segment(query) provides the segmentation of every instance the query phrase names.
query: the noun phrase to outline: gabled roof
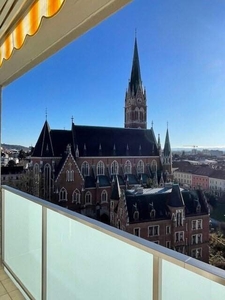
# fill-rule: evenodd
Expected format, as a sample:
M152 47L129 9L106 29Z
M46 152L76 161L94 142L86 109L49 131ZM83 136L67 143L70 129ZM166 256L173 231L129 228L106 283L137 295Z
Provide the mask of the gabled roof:
M41 157L53 157L54 155L54 154L51 137L50 132L50 128L48 123L47 120L46 120L43 127L37 142L34 149L32 156Z
M141 144L141 156L158 156L158 150L154 138L153 133L151 129L142 129L120 128L103 127L91 126L81 126L73 124L72 129L73 130L74 144L78 146L80 156L140 156L139 147ZM84 154L84 144L86 148L86 150ZM99 151L99 145L101 145L101 151ZM128 145L129 151L126 150ZM113 149L116 148L116 151Z
M133 57L133 61L131 73L131 76L129 84L130 91L134 93L134 95L136 95L138 88L142 86L141 76L139 60L138 51L137 43L137 39L135 37L134 52Z

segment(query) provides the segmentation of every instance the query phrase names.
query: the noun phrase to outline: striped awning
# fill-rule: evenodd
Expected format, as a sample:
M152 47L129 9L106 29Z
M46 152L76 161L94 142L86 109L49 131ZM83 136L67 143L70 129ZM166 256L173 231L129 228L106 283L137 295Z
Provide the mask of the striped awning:
M14 49L19 49L23 46L26 36L33 36L38 30L40 26L43 17L49 18L55 15L60 9L65 1L66 0L36 0L28 9L26 13L22 16L6 35L0 47L0 68L4 60L8 60L11 56ZM9 13L10 6L6 7L7 2L5 2L5 8ZM5 13L3 8L2 14L4 18ZM12 6L13 4L12 0L11 2Z
M0 0L0 87L5 86L53 54L109 16L133 0Z

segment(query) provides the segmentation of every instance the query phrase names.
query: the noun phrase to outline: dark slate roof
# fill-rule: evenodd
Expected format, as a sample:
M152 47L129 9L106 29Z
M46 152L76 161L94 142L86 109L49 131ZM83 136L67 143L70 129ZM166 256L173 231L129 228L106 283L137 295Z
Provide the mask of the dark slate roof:
M142 173L143 174L139 174L139 179L140 181L142 177L142 183L145 184L147 183L150 178L148 174Z
M168 129L167 129L165 141L164 150L164 156L168 156L171 155L171 149L169 135Z
M203 192L200 190L194 190L190 191L184 190L182 193L185 205L185 214L187 215L192 214L196 212L196 208L199 203L201 206L201 213L205 213L206 214L208 213L208 209L205 201L204 198Z
M116 175L112 175L111 177L111 181L113 181L113 177L115 182L116 181L116 177L118 178L119 184L120 186L123 185L121 186L125 185L125 182L122 176L121 175L117 175L117 176Z
M41 132L32 154L33 157L58 157L63 156L66 150L68 144L70 144L72 148L72 152L74 156L74 150L73 143L72 134L71 130L51 130L47 121L45 121L44 125Z
M184 205L183 197L182 196L179 185L178 184L174 184L172 187L172 189L168 203L169 206L174 207L183 207Z
M111 186L111 184L108 176L103 175L99 175L98 174L97 179L99 182L99 187Z
M59 157L62 156L63 156L66 151L67 145L70 144L71 146L71 151L74 157L74 154L75 156L73 145L72 136L72 132L69 130L51 130L51 135L52 143L54 151L55 156Z
M135 38L134 50L133 61L132 67L131 76L129 84L129 87L132 93L133 92L135 96L136 95L138 88L142 86L141 76L140 67L138 51L137 43L137 39Z
M75 140L74 144L78 146L80 156L140 156L139 149L139 145L141 145L142 151L142 156L155 156L159 155L157 147L154 141L153 133L151 129L142 129L120 128L103 127L91 126L81 126L73 124L72 129L74 133L73 134ZM86 150L84 153L84 144L86 146ZM101 145L101 151L99 151L99 145ZM115 144L115 151L113 150ZM127 144L129 149L127 151Z
M85 188L91 188L94 187L92 188L96 187L95 178L91 176L85 176L84 180L85 178Z
M37 142L34 149L33 154L32 156L39 157L53 157L54 155L50 133L50 128L48 123L47 120L46 120L43 127Z
M127 174L126 176L126 180L128 178L129 185L132 185L139 184L139 182L137 178L134 174Z
M177 186L171 193L169 186L161 189L155 189L155 192L148 193L144 190L143 194L133 191L127 190L125 193L126 197L126 201L130 223L135 222L146 222L153 221L157 219L171 219L168 203L171 203L171 197L174 197L173 192L177 192ZM204 196L201 190L187 191L189 190L182 190L181 192L184 203L185 209L185 215L190 216L196 214L196 208L199 202L201 206L201 211L198 215L208 214L208 210L206 202L204 199ZM136 207L136 205L139 212L139 220L133 220L134 207ZM156 213L155 218L150 218L150 212L153 207ZM152 191L154 190L148 189Z
M149 221L150 219L150 212L152 208L154 208L156 212L155 218L153 219L168 219L170 218L169 213L169 209L167 205L166 204L169 199L169 194L164 193L160 194L151 194L147 195L143 194L144 195L140 194L133 195L128 192L126 192L126 200L128 212L130 223L134 222L133 215L133 209L136 204L137 204L137 208L139 212L139 218L138 222L142 222Z

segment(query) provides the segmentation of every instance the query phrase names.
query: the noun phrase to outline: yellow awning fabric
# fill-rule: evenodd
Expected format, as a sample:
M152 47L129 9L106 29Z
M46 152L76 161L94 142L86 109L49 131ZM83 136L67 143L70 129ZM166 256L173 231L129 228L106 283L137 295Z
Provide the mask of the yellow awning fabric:
M8 33L0 46L0 69L5 59L6 60L10 59L14 49L19 49L22 47L27 36L31 36L35 34L38 30L41 24L42 18L49 18L55 15L61 8L65 0L36 0L24 15L16 24L11 31Z

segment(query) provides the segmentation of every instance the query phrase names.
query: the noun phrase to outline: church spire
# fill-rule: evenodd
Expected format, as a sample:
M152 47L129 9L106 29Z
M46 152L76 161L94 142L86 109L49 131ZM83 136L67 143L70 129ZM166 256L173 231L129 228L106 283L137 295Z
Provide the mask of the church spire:
M133 56L133 60L131 74L130 83L130 89L133 94L136 95L138 88L138 87L142 85L141 76L140 67L138 51L137 40L136 35L135 37L134 52Z
M134 49L132 67L131 72L131 76L129 82L128 88L125 95L125 123L124 121L125 128L136 128L147 129L147 107L146 92L142 85L139 58L138 52L137 39L135 35Z
M167 129L165 141L164 150L164 156L170 156L171 154L171 147L170 143L169 134L168 127Z

